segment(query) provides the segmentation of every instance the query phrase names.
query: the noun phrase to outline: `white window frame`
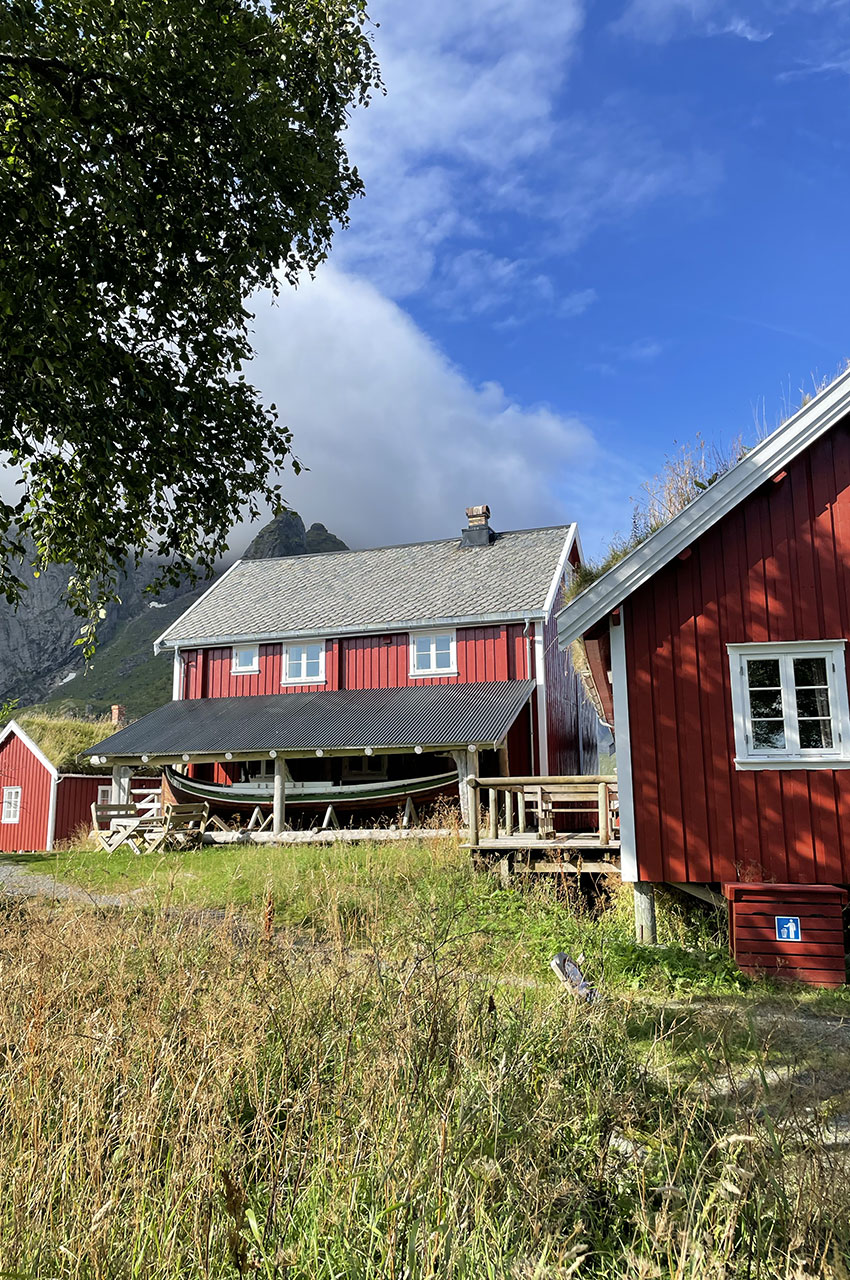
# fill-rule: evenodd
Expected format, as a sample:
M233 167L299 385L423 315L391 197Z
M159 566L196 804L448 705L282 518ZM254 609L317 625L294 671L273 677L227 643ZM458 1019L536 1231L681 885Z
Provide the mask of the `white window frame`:
M259 645L237 645L232 647L232 655L231 674L238 675L258 674L260 669L259 660ZM238 656L251 655L250 665L243 665L238 662Z
M733 644L726 645L729 656L736 753L735 765L738 770L850 768L850 712L845 658L846 640L839 640ZM793 659L806 657L824 658L826 662L833 744L831 748L800 748L799 729L794 698ZM753 749L748 680L746 666L749 659L779 659L786 747L781 750Z
M282 685L309 685L324 684L326 680L326 645L324 640L307 639L295 641L285 642L282 647ZM319 646L319 675L315 677L304 675L291 676L290 671L290 650L295 648L306 649L311 646ZM302 663L306 668L306 652Z
M427 631L409 633L409 677L414 678L436 678L458 675L456 630L451 628L442 628ZM437 668L433 666L435 651L435 642L437 637L449 636L450 642L450 664L448 668ZM416 641L429 638L432 666L427 669L419 669L416 665Z
M20 816L22 793L22 786L4 786L2 793L2 815L0 819L3 825L19 824Z
M100 805L111 804L112 798L112 789L111 784L107 785L99 785L97 791L97 804Z

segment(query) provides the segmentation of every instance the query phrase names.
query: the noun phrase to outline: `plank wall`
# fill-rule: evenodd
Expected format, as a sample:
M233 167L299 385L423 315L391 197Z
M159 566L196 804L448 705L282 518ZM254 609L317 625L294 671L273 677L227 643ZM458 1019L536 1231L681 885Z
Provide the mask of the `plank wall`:
M736 771L727 643L832 639L850 636L850 431L844 422L787 467L783 480L769 481L693 545L687 558L675 560L626 601L624 608L638 869L643 881L708 882L743 880L836 884L850 882L850 769Z
M0 801L2 801L2 788L9 786L22 787L19 823L0 824L0 850L7 852L21 850L42 850L46 848L52 778L49 772L13 731L0 746Z

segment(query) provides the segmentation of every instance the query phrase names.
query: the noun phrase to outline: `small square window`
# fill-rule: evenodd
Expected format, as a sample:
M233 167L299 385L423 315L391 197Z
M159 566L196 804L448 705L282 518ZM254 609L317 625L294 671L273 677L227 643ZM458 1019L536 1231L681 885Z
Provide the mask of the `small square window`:
M19 823L22 790L20 786L3 787L2 808L2 824L15 824Z
M111 804L112 796L112 788L109 784L103 786L99 786L97 792L97 805L106 805Z
M233 674L254 674L259 672L259 646L234 646L232 653L232 665L231 670Z
M730 656L737 767L749 768L824 767L850 759L850 717L843 641L728 646Z
M308 684L325 683L325 642L318 642L300 642L285 645L283 655L283 683L295 683Z
M456 635L454 631L415 634L411 638L411 676L436 676L457 674L456 655Z

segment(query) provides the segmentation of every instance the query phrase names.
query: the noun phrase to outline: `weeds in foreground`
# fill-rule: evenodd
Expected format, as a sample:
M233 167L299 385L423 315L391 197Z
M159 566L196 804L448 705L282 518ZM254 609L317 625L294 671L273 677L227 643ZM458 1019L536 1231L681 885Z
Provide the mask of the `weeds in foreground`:
M0 1271L21 1276L186 1278L265 1276L284 1280L598 1277L769 1280L816 1275L845 1277L850 1251L850 1207L842 1160L810 1117L730 1107L655 1066L653 1048L631 1038L622 1006L609 997L584 1007L556 988L517 987L469 970L463 915L412 916L404 948L383 945L375 927L371 952L347 950L345 926L320 944L274 937L274 899L268 895L250 937L226 919L213 929L181 916L14 909L0 937L0 1177Z

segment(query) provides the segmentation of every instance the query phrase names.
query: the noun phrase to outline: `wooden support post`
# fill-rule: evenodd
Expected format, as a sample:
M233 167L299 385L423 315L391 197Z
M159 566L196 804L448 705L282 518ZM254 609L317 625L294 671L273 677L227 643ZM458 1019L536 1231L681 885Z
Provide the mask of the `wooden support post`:
M526 805L526 800L524 788L521 788L517 794L517 802L518 830L520 834L525 834L527 830Z
M408 829L418 821L417 812L411 796L407 796L402 821L402 829Z
M469 842L473 847L477 846L479 841L479 791L476 779L468 778L466 785L468 790Z
M494 787L489 788L489 838L495 841L498 837L498 790Z
M505 793L505 834L509 836L513 835L513 794L510 789L506 789Z
M130 781L131 771L128 767L115 765L112 770L111 803L125 805L131 803L130 788Z
M647 882L637 882L633 884L636 940L640 943L655 944L657 940L657 932L654 885Z
M510 854L507 854L499 860L499 874L501 886L506 889L510 887L512 867L512 858Z
M334 810L333 806L329 804L325 814L321 829L324 830L332 828L339 829L340 824Z
M457 750L451 752L458 774L458 784L461 819L464 826L470 827L470 791L467 785L467 781L470 774L470 753L466 750Z
M272 831L275 836L281 835L285 827L285 788L286 765L283 757L277 756L274 762L273 807L273 816Z
M598 784L598 823L600 848L610 844L610 824L609 789L607 783L602 782Z

